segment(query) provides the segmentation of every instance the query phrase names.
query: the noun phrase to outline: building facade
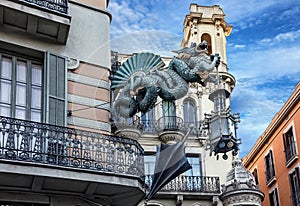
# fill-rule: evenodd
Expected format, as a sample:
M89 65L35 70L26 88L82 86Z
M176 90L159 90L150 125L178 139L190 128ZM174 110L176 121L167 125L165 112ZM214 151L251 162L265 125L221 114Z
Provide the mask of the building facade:
M0 2L0 137L0 205L131 205L139 201L144 195L142 176L144 172L139 166L139 162L143 162L143 150L136 141L124 139L110 135L111 130L110 121L110 85L109 81L110 61L110 27L111 15L107 10L108 0L6 0Z
M243 159L243 163L248 170L255 176L256 183L260 185L260 190L266 195L262 205L267 206L296 206L300 204L300 176L299 171L300 165L299 156L300 138L299 140L300 130L299 126L300 116L299 108L300 104L300 85L298 84L293 93L280 110L274 117L271 122L262 135L258 139L248 155Z
M222 205L219 196L221 193L221 185L226 183L226 174L230 170L233 159L233 155L230 152L228 160L224 160L213 155L206 148L208 136L201 127L201 123L204 119L206 114L214 110L214 103L209 99L209 95L216 89L216 85L210 82L205 86L198 83L193 83L189 85L188 95L174 102L174 106L172 112L174 121L176 121L176 128L166 129L166 118L171 118L166 115L170 113L160 97L152 109L146 113L139 113L134 118L124 119L121 121L115 121L115 126L114 131L117 135L130 137L137 140L142 146L145 152L144 162L146 179L146 185L150 186L152 181L152 175L154 171L155 163L156 146L162 142L170 144L181 140L191 124L193 127L186 141L186 147L185 149L189 162L194 168L186 172L172 181L159 192L147 204L152 206L185 205L183 206L214 205ZM199 6L193 3L190 7L190 14L186 15L184 22L184 37L181 47L190 47L194 43L198 44L205 40L208 44L208 55L218 53L222 59L217 72L220 77L220 87L232 92L235 85L235 78L228 71L226 55L226 36L230 35L232 27L226 23L224 11L218 6ZM134 55L120 54L112 52L112 72L117 70L118 66ZM172 58L161 57L167 67ZM113 91L112 95L114 100L118 97L118 91ZM226 99L226 107L230 107L230 100Z

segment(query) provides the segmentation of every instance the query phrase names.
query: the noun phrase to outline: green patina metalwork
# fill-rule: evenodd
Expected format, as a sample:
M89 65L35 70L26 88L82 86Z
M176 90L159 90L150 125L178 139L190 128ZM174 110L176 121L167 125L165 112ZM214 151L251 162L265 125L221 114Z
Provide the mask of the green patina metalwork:
M173 101L184 97L187 93L189 88L188 83L197 82L204 85L208 82L217 82L216 77L212 76L211 73L220 62L220 58L217 54L210 56L207 53L207 45L205 41L200 44L189 48L185 48L174 52L178 53L178 56L172 59L168 67L164 67L165 65L160 56L152 53L139 53L128 59L122 64L112 79L112 89L120 89L113 107L114 113L123 117L131 117L139 111L145 113L155 105L158 96L162 98L165 101Z

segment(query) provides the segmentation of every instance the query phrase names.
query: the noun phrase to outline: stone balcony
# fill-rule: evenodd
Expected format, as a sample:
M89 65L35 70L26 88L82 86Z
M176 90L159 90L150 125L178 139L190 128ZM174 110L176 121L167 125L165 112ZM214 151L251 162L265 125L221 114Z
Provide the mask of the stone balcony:
M142 176L144 175L143 160L143 149L136 140L129 139L69 128L10 118L0 116L0 193L20 192L28 194L28 198L33 193L47 195L51 194L66 195L81 197L98 204L104 205L108 204L116 206L130 206L138 203L144 196L143 181ZM39 201L40 203L49 204L49 197ZM0 199L0 201L8 201L11 199L5 199L5 194Z
M0 30L8 30L13 29L17 31L22 31L26 34L32 34L36 38L45 38L59 44L66 44L68 37L70 28L71 20L71 16L68 15L68 0L6 0L4 1L0 1Z
M172 196L173 195L175 196L179 194L183 195L187 198L191 196L196 196L199 198L205 199L209 199L221 193L220 186L220 182L219 177L201 176L186 176L182 175L180 176L179 176L174 179L160 190L156 195L156 197ZM150 190L153 179L153 175L146 175L145 182L146 186L148 186L147 190Z

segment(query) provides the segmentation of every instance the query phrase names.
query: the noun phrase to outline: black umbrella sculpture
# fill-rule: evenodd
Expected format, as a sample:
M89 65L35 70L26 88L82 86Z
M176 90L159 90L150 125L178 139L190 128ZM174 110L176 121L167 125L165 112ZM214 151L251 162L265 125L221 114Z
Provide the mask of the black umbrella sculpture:
M183 140L173 145L163 144L157 146L156 163L153 178L152 184L149 192L146 196L146 201L148 201L162 188L172 180L181 174L188 170L192 168L192 167L189 163L185 154L184 147L184 143L192 128L191 126L187 133L184 137Z

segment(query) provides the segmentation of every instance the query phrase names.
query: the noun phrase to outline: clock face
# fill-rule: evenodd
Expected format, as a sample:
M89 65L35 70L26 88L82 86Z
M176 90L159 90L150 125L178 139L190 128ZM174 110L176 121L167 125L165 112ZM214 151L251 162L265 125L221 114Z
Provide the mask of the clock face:
M234 143L231 141L230 140L227 144L227 147L230 148L234 146Z
M224 148L225 146L225 141L224 143L223 141L219 143L219 148Z

